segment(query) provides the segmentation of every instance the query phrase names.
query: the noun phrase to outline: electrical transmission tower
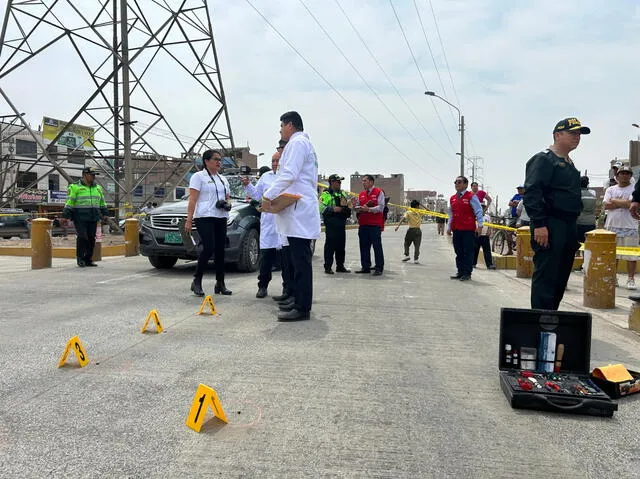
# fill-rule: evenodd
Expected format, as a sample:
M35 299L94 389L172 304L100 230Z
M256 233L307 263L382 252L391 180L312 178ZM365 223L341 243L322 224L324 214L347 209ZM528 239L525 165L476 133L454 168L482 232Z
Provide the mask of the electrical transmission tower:
M481 186L484 182L484 159L479 156L472 156L467 158L467 173L470 179L470 182L478 182Z
M31 162L11 161L12 154L0 155L0 207L9 204L15 197L54 171L69 182L73 180L68 172L69 163L82 159L84 165L98 168L114 186L109 196L118 208L122 199L131 208L135 189L149 176L161 174L166 186L165 198L193 166L193 159L209 148L233 151L234 146L207 1L203 0L30 0L14 1L8 0L0 35L0 146L18 134L28 135L39 147ZM21 112L21 103L35 91L5 88L9 80L38 72L41 88L46 90L49 80L64 80L66 91L50 90L40 106L63 118L55 138L44 141L43 136L31 128ZM77 144L66 140L74 131L75 125L87 125L93 132ZM45 166L47 172L38 167L38 178L27 185L16 186L19 175L33 170L37 166Z

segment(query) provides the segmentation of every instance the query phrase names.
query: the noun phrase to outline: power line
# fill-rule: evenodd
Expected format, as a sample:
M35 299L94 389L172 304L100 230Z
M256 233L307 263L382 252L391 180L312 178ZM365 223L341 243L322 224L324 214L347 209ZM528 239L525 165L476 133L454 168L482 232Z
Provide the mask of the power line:
M435 160L437 160L415 137L397 117L382 99L360 72L357 67L353 64L332 37L306 5L303 0L299 0L302 5L338 51L352 68L367 87L395 120L405 131L423 150L428 155ZM420 166L416 162L416 166Z
M340 0L335 0L335 2L341 11L343 15L353 30L360 40L364 47L377 65L395 92L410 112L416 121L423 129L435 144L441 149L443 153L447 155L449 154L440 144L426 127L402 95L392 80L369 47L366 42L352 22L349 16L338 1Z
M415 164L424 171L431 176L433 176L416 163L407 155L401 150L389 139L367 118L338 90L337 90L329 80L319 72L317 68L308 60L301 53L264 15L261 11L256 8L250 0L245 0L249 5L269 26L309 67L351 108L354 113L355 113L363 120L399 153L409 161ZM438 181L442 182L443 181L433 177Z
M419 20L420 25L433 63L437 76L443 92L444 96L447 97L447 91L442 80L431 46L418 8L416 0L413 0L414 7ZM453 108L449 106L448 109L455 124L457 121L453 112Z
M421 70L418 64L415 56L402 26L401 22L393 5L392 0L388 0L391 7L407 46L413 59L415 65L418 71L423 83L425 90L429 90ZM439 121L443 129L453 150L455 151L455 148L447 130L437 109L433 98L430 98L433 107L435 111Z
M456 101L460 106L462 106L459 99L452 76L449 64L439 28L438 23L434 9L431 0L428 0L429 5L431 10L435 25L437 34L442 51L445 62L445 66L446 65Z

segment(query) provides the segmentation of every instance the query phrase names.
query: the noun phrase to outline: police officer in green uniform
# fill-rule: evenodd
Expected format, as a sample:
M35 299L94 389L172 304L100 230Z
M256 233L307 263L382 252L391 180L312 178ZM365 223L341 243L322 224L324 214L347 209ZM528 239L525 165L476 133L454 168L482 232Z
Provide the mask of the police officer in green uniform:
M92 266L98 266L92 260L98 223L101 218L108 215L102 187L95 183L96 169L91 167L87 167L82 170L82 179L76 183L68 184L68 197L63 212L63 217L72 219L76 230L76 251L77 263L79 267Z
M341 190L341 182L344 178L336 174L332 174L329 178L329 188L324 191L320 197L320 212L323 218L325 227L326 239L324 249L324 268L326 274L334 274L332 269L334 254L336 263L336 272L347 273L351 272L344 267L345 257L346 233L345 229L347 218L351 216L351 211L348 205L348 197L346 193Z
M564 294L578 246L576 220L582 210L580 175L569 155L580 143L581 135L590 133L590 128L583 126L577 118L567 118L557 123L553 131L554 143L548 149L533 156L526 164L524 206L530 218L531 223L534 271L532 279L531 296L531 307L535 309L557 310Z

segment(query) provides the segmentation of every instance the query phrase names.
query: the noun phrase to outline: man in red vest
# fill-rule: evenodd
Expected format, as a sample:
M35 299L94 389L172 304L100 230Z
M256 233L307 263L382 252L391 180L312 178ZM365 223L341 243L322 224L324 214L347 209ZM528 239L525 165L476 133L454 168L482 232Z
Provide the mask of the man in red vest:
M483 226L483 214L481 205L476 195L472 191L467 191L468 179L463 176L458 176L454 182L456 193L450 199L450 208L447 235L453 235L453 242L456 258L457 274L452 276L451 279L466 281L471 279L475 249L475 242L476 234L480 234Z
M365 175L362 180L364 190L360 192L359 197L355 202L355 208L358 219L359 227L358 233L361 259L361 270L356 271L356 273L371 273L371 247L373 246L375 261L374 272L372 273L376 276L382 275L384 264L384 258L381 239L381 235L384 225L383 211L385 206L385 196L381 189L374 186L374 177L371 175Z

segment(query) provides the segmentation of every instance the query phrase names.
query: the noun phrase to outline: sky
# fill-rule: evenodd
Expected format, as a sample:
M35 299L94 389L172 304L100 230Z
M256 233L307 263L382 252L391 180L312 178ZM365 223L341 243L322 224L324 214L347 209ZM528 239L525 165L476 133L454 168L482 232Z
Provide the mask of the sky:
M465 156L477 158L477 178L503 209L524 177L524 165L531 156L551 145L553 125L560 119L574 115L593 130L571 156L579 169L588 171L593 186L603 184L611 158L628 158L629 142L640 134L631 124L640 122L640 70L637 66L640 49L640 3L636 0L529 1L471 0L208 0L209 8L235 145L250 146L253 153L263 153L258 165L267 164L279 138L279 115L292 109L299 112L316 150L321 174L405 174L405 189L433 189L448 196L454 191L452 182L460 169L458 112L439 99L424 96L424 90L434 91L461 109L466 124ZM34 125L44 115L63 118L84 102L82 94L90 89L68 43L60 46L3 79L2 85ZM199 129L196 119L207 112L207 105L169 61L150 72L145 83L162 105L174 115L176 130L188 137ZM175 146L163 145L165 154L179 154ZM5 2L1 3L0 18L4 17Z

